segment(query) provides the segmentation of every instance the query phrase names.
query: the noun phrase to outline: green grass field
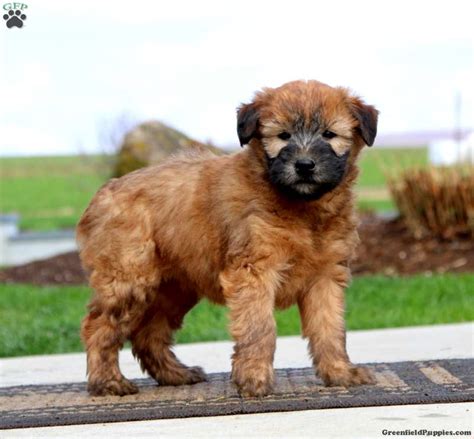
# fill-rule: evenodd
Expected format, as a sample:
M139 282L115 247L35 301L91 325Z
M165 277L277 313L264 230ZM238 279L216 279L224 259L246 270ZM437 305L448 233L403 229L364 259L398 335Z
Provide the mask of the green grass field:
M474 303L472 299L472 286L474 282L474 274L455 275L415 276L407 278L390 278L382 276L370 276L356 278L347 293L347 325L350 330L472 321L474 317ZM82 351L79 337L79 328L89 296L89 289L85 287L37 287L29 285L0 285L0 357ZM186 316L184 327L177 335L177 341L183 343L190 342L228 339L226 309L206 302L202 302ZM298 335L300 330L298 311L293 307L287 310L276 312L278 335Z
M107 179L108 170L104 156L73 157L54 157L4 158L0 159L0 213L18 213L22 217L20 226L24 229L43 230L73 227L95 192ZM362 209L391 210L393 206L385 187L385 172L416 164L423 165L427 164L427 149L389 149L365 148L360 162L361 172L358 187L360 192L359 204Z
M360 167L360 172L358 184L362 187L381 187L385 186L387 173L390 175L410 166L427 166L428 162L428 152L427 148L380 148L375 147L363 149L359 163Z
M24 229L43 230L74 227L78 219L95 192L106 179L106 173L100 170L102 158L98 156L86 157L72 156L74 157L52 157L4 158L0 159L0 174L1 178L0 193L0 212L21 214L21 226Z

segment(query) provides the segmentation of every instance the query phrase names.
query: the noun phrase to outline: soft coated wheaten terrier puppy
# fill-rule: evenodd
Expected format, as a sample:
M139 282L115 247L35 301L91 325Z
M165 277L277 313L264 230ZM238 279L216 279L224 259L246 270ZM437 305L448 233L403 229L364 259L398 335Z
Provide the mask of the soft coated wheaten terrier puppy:
M77 233L83 265L89 273L94 294L82 326L82 337L87 351L89 392L94 395L137 393L137 388L120 373L117 353L128 338L143 369L162 385L190 384L205 380L202 368L184 366L171 351L173 332L179 328L186 313L203 298L228 306L230 313L230 332L235 342L231 376L243 396L262 396L271 391L274 375L272 364L276 337L273 309L299 305L303 334L307 338L316 371L327 385L354 385L372 382L371 373L351 363L346 352L344 316L344 290L350 279L349 263L358 242L352 188L357 175L356 159L363 146L373 144L377 126L377 111L344 88L334 88L316 81L298 81L257 92L253 102L239 107L237 131L243 151L230 155L217 157L207 152L177 156L159 165L142 169L110 181L99 190L79 222Z

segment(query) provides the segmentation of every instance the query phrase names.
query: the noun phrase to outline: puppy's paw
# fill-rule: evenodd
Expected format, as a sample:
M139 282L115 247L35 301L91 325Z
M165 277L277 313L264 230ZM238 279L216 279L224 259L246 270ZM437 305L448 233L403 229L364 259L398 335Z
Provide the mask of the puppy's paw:
M273 388L274 376L273 367L270 365L263 365L258 367L234 367L232 374L232 379L242 397L262 397L269 394Z
M187 381L186 384L193 384L201 382L207 381L207 377L204 371L201 367L198 366L188 367Z
M160 377L158 377L158 382L162 385L170 385L174 386L195 384L200 382L207 381L206 375L204 371L201 367L195 366L193 367L186 367L169 370L164 373L162 372Z
M87 389L91 396L106 396L113 395L122 396L131 394L135 394L139 392L138 387L130 381L123 377L120 379L112 379L104 381L97 381L89 382Z
M365 384L374 384L375 380L373 374L368 368L355 366L350 364L343 368L327 369L319 372L319 374L326 386L341 386L346 387Z

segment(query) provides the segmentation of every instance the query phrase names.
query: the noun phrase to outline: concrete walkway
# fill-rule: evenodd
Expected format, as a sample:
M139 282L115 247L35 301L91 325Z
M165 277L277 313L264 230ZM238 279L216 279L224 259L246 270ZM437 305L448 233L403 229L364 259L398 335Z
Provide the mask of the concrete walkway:
M474 404L468 403L444 404L338 409L219 417L148 421L0 431L0 437L100 437L104 438L143 437L226 437L348 437L355 438L384 437L383 430L463 430L474 431L472 414ZM350 356L354 362L385 362L474 357L474 324L461 324L349 332L347 341ZM25 357L0 360L0 386L4 387L13 385L85 381L85 354L68 354L63 355ZM233 343L227 342L178 345L175 350L180 359L188 365L202 365L207 372L230 371L230 356ZM277 343L275 367L308 367L310 363L306 349L306 343L298 337L280 337ZM121 353L121 369L128 378L144 377L129 350Z

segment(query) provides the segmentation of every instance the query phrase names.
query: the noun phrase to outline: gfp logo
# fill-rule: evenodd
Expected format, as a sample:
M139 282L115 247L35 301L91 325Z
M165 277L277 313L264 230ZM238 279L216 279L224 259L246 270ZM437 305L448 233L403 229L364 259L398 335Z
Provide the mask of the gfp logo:
M29 7L23 3L6 3L3 5L3 9L8 12L3 15L7 28L11 28L15 27L22 28L27 17L23 11Z

